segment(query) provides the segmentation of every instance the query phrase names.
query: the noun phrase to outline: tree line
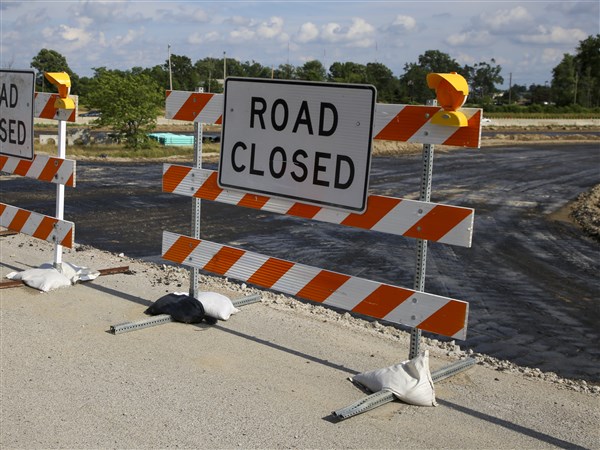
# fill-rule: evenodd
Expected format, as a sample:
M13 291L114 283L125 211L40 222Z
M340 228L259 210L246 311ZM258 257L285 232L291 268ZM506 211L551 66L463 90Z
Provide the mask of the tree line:
M600 34L579 41L575 55L567 54L553 70L550 84L523 86L515 84L503 92L497 86L505 82L501 67L493 58L473 65L461 65L449 55L438 50L427 50L414 62L404 64L403 73L397 77L385 64L375 62L364 64L350 62L334 62L328 69L318 60L309 61L300 66L285 64L274 67L267 67L255 61L207 57L193 62L188 56L172 54L163 64L148 68L134 67L128 70L117 70L104 67L93 68L93 77L80 77L71 70L65 57L55 50L43 48L32 60L31 65L36 71L36 91L52 91L56 90L44 79L43 72L68 72L72 81L71 93L79 96L79 104L103 111L98 123L111 127L125 138L128 145L136 147L146 132L152 128L156 118L164 104L164 91L171 88L175 90L196 91L201 88L206 92L218 93L223 91L224 76L267 78L328 82L373 84L377 90L377 101L382 103L423 104L436 95L426 84L426 75L431 72L445 73L456 72L464 76L471 87L467 105L481 107L489 111L501 108L509 110L515 104L550 105L558 107L600 108Z

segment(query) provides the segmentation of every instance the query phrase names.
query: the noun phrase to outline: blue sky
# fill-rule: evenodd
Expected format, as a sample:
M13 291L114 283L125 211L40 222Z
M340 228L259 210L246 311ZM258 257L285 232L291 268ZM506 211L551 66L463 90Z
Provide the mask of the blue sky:
M507 88L511 72L513 84L543 84L552 79L552 70L567 52L574 54L579 41L600 32L599 1L427 1L252 1L22 1L0 0L0 68L29 69L32 58L43 48L54 49L65 56L72 70L81 76L91 76L93 67L128 69L135 66L148 67L164 63L167 58L169 44L173 54L189 56L194 62L207 56L222 58L223 54L241 61L256 61L265 66L277 66L288 63L298 66L309 60L318 59L328 68L335 61L380 62L389 67L396 76L402 75L405 63L415 62L426 50L438 50L448 54L462 64L473 64L494 58L501 67Z

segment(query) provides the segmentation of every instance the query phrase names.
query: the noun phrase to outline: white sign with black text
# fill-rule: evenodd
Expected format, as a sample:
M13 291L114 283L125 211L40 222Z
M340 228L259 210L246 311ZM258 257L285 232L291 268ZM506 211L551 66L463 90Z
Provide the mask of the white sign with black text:
M222 140L218 183L221 187L278 197L282 197L353 212L362 212L366 209L371 153L373 117L377 91L373 86L347 84L240 78L227 78L225 88Z
M0 154L29 160L33 160L33 122L34 100L34 71L6 70L0 68Z

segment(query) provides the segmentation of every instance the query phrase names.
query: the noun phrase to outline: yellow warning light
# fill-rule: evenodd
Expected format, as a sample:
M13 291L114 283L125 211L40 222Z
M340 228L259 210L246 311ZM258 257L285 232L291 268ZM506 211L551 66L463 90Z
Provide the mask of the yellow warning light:
M467 82L463 77L455 72L449 73L431 73L427 75L427 83L430 88L435 89L438 103L443 109L434 115L430 121L434 124L457 127L464 127L468 126L468 121L464 113L457 111L465 102L469 91Z
M75 109L75 105L73 100L69 96L70 89L71 85L71 81L69 75L65 72L54 72L52 73L46 72L45 77L54 85L58 88L59 99L58 97L55 102L54 107L58 109L65 109L70 110Z

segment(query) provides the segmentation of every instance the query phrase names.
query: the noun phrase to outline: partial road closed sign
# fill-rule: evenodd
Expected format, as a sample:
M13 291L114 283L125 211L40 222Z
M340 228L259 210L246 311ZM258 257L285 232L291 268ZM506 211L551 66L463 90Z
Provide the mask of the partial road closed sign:
M278 197L283 197L354 212L363 212L366 206L370 166L373 120L376 92L373 86L260 79L228 78L226 82L223 115L222 141L218 183L221 187Z
M34 71L28 71L8 70L0 69L0 154L31 160L33 159L33 121L34 99Z

